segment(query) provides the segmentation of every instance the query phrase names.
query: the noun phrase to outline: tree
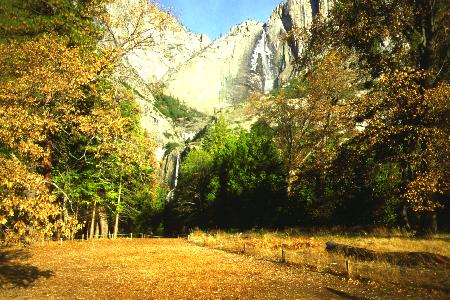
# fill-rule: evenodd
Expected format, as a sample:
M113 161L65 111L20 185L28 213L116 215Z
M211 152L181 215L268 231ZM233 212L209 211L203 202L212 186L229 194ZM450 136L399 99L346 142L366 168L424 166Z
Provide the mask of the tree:
M249 132L242 131L234 132L227 128L225 120L220 118L216 125L210 129L204 139L204 148L191 151L181 164L179 184L176 189L173 206L176 214L188 226L232 228L251 228L255 226L281 226L287 210L285 181L285 175L280 153L272 141L273 135L272 130L263 122L256 123Z
M50 234L53 230L53 226L51 219L57 216L59 210L54 196L48 194L44 181L44 177L29 171L26 165L22 163L16 158L8 159L1 156L0 161L2 168L0 168L0 175L2 179L0 182L0 222L2 229L0 236L2 239L14 242L18 242L22 236L26 236L31 239L39 237L43 234Z
M398 195L405 199L416 212L433 212L438 208L443 207L443 200L449 196L448 182L449 144L450 129L448 125L450 109L448 102L450 91L448 83L443 83L433 88L424 88L422 84L426 76L423 72L410 69L394 71L381 77L379 86L354 106L360 119L364 121L366 125L363 131L358 135L358 140L376 154L379 162L394 162L400 166L402 174L402 181L399 187Z
M154 148L148 138L141 134L135 135L137 125L131 116L124 115L121 110L121 101L130 97L118 91L117 85L111 80L111 72L126 52L144 45L146 41L160 29L167 17L166 13L157 14L156 5L151 4L152 10L145 10L150 16L140 13L137 19L130 18L124 27L135 25L131 36L120 35L126 42L115 46L105 41L105 30L108 21L120 23L112 18L104 0L82 1L50 0L36 0L18 1L3 1L0 8L0 61L2 68L0 76L0 158L7 164L28 170L23 173L14 172L0 180L2 197L12 199L33 199L34 206L28 206L28 218L21 214L21 218L13 217L15 211L20 211L22 200L11 202L18 206L4 206L1 212L1 230L4 235L20 238L33 231L37 234L49 234L52 230L31 222L35 213L39 220L48 218L53 226L58 226L60 232L68 232L61 227L76 223L67 218L67 201L78 200L82 203L96 203L96 199L103 197L112 184L115 188L117 183L109 180L108 184L89 183L90 177L101 178L101 171L95 169L109 161L125 161L138 158L139 169L148 169L148 164L153 165L154 160L151 154ZM83 181L84 190L77 200L68 196L77 195L79 189L75 188L73 192L66 189L73 178ZM158 24L151 33L138 30L144 19ZM55 207L62 211L60 218L55 217ZM68 162L73 169L64 168L64 162ZM36 186L39 177L44 188ZM24 231L22 226L31 226L30 230ZM34 180L33 184L25 185L28 180ZM82 176L77 171L84 172L88 177ZM99 43L102 38L105 42Z
M401 179L395 193L397 198L404 199L402 212L407 228L406 207L407 202L416 211L436 211L448 197L448 177L444 166L448 164L448 118L448 73L449 41L446 35L449 24L449 16L448 1L426 1L405 0L397 1L363 0L353 1L341 0L336 2L328 17L315 22L310 32L293 32L290 37L300 39L309 46L304 61L309 68L314 67L326 53L338 50L350 53L347 59L356 69L368 71L372 75L360 97L356 97L348 106L353 112L353 126L361 129L351 140L360 149L359 153L368 157L374 155L376 161L382 164L394 164L400 169Z
M106 13L99 14L98 19L103 30L104 28L103 47L110 50L111 55L110 60L118 61L125 56L135 50L149 48L156 46L164 37L164 33L167 32L180 30L179 26L174 17L167 11L163 10L157 2L144 0L116 0L107 2L106 9Z
M47 191L33 207L29 207L29 214L40 213L45 218L45 212L39 206L49 208L47 218L55 214L46 201L53 198L49 192L56 187L52 179L52 171L55 160L55 140L58 135L76 125L78 115L85 114L93 104L95 97L91 96L96 89L93 79L98 78L102 66L106 63L103 57L91 52L94 46L92 39L87 39L86 32L91 25L83 19L82 15L87 12L86 7L81 5L77 11L71 4L65 2L29 1L25 2L9 1L3 5L1 19L9 21L2 24L4 29L0 49L0 60L3 66L0 77L0 141L3 159L16 159L26 166L29 173L44 177L40 184L47 187L36 189L42 194ZM27 233L15 229L18 223L25 220L7 219L1 230L14 231L19 238ZM4 195L15 194L14 190L4 189ZM21 173L12 173L20 177ZM40 231L35 227L36 235ZM50 230L41 232L48 234ZM33 212L33 208L39 210ZM36 193L31 191L31 195Z
M430 72L426 79L428 85L444 80L448 80L448 73L449 41L446 33L449 26L449 8L448 1L442 0L403 0L395 1L373 0L337 0L328 16L315 21L310 31L294 29L287 37L306 44L305 61L312 63L329 49L352 49L357 56L360 67L370 70L373 76L377 77L387 71L407 67L421 69Z
M177 202L176 211L177 216L182 219L182 223L189 226L206 226L211 225L212 219L211 210L211 206L214 200L215 200L210 193L213 190L216 183L213 179L213 158L211 154L201 149L193 149L184 160L181 165L179 177L179 183L175 190L174 202Z
M258 98L255 106L259 108L259 116L274 128L276 143L283 153L286 168L289 172L287 180L289 191L302 172L313 165L321 164L323 168L331 162L336 148L345 138L349 138L352 134L352 129L345 126L349 118L347 106L351 99L355 97L356 73L345 62L346 55L332 50L312 69L305 74L298 77L287 86L274 93L273 96Z

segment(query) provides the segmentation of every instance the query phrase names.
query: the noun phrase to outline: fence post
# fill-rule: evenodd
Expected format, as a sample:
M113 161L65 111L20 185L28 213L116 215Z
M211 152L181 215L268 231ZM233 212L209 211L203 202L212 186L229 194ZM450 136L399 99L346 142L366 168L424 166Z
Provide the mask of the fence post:
M132 241L133 237L133 233L130 234L130 238Z
M244 241L243 248L243 252L245 255L246 251L246 244Z
M283 245L281 248L281 262L284 263L286 262L286 257L284 247Z
M60 246L62 246L63 239L61 237L60 242Z
M351 274L349 273L351 273L351 269L349 260L347 260L345 261L346 269L346 274L347 278L350 278Z

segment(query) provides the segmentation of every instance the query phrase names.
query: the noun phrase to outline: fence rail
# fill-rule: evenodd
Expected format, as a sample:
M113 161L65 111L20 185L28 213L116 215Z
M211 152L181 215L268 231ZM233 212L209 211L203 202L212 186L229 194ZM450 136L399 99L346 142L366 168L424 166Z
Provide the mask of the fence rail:
M94 240L103 240L126 239L153 239L166 238L168 237L156 235L141 233L123 233L121 234L117 234L115 237L114 234L100 235L87 236L83 234L82 233L81 237L75 238L70 238L48 239L43 239L41 240L41 244L43 244L47 242L57 242L62 246L63 242L70 241L81 241L79 242Z
M361 261L354 258L331 253L313 253L308 249L295 249L282 245L275 247L259 247L245 241L236 239L234 242L228 243L223 241L219 242L215 242L204 238L199 238L188 236L188 241L198 246L206 247L232 253L251 256L261 259L274 262L304 267L311 271L322 273L326 273L353 280L368 282L387 282L398 285L415 285L419 287L443 290L450 293L449 283L450 279L448 269L442 266L430 267L431 268L393 265L383 261Z

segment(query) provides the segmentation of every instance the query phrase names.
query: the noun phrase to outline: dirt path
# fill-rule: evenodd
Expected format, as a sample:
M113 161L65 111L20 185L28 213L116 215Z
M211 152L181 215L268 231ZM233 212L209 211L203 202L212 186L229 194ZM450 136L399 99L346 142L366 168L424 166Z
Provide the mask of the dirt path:
M358 283L326 274L308 271L301 268L256 259L252 257L233 254L192 245L181 239L136 239L129 240L82 242L65 242L62 247L57 243L34 247L26 251L7 249L0 250L0 299L22 299L366 299L396 299L414 299L439 298L439 296L426 291L420 293L394 289L392 287Z

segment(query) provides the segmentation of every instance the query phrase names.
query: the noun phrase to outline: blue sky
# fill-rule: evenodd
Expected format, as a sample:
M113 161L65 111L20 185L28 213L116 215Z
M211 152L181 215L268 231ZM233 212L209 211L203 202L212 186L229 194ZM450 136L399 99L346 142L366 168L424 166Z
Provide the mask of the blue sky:
M266 22L273 9L283 0L157 0L163 7L172 9L172 11L186 27L195 33L206 33L212 40L216 38L221 34L226 34L231 27L248 19L251 19Z

